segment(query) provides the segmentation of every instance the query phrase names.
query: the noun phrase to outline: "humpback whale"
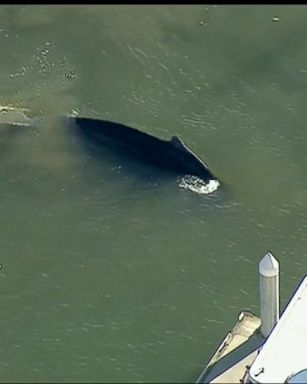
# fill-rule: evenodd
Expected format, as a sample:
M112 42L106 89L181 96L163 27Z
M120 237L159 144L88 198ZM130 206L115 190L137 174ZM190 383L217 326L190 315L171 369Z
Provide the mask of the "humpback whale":
M55 124L61 123L61 129L68 125L72 134L81 135L81 142L91 141L99 152L102 146L110 147L123 154L129 155L139 160L144 163L148 163L161 169L172 171L175 175L188 176L182 178L183 186L201 193L210 193L217 189L220 184L219 180L210 170L203 160L199 157L185 144L181 138L177 136L173 136L168 140L161 139L150 134L120 123L104 120L92 118L69 115L62 115L59 122L56 118ZM0 143L3 152L5 146L9 143L8 139L10 135L27 131L30 127L34 134L33 127L37 133L44 123L44 119L35 117L31 118L25 114L29 110L12 107L0 106L0 126L1 130Z
M74 116L66 116L65 118L75 125L76 127L83 136L99 145L106 145L114 148L118 148L139 159L154 166L174 172L180 175L187 175L196 176L203 180L207 183L211 180L219 180L212 173L207 166L178 136L174 136L169 140L160 139L152 135L120 123L91 118Z

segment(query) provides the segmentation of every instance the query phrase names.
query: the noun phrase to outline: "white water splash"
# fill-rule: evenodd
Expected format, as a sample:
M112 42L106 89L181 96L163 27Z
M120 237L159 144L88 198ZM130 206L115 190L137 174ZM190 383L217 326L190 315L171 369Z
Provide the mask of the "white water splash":
M217 180L210 180L207 183L203 180L195 176L184 176L181 180L179 186L180 187L187 190L200 194L210 194L217 190L221 183Z
M38 118L32 118L27 116L30 112L30 110L25 108L19 107L0 105L0 124L5 124L15 126L34 126L34 124L38 122Z

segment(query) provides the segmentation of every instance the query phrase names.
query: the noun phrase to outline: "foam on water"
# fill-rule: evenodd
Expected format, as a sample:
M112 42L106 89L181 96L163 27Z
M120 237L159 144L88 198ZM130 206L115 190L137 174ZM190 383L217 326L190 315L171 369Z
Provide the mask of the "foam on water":
M209 180L209 182L205 182L205 181L195 176L184 176L181 180L179 186L184 189L200 194L210 194L217 190L221 183L217 180Z

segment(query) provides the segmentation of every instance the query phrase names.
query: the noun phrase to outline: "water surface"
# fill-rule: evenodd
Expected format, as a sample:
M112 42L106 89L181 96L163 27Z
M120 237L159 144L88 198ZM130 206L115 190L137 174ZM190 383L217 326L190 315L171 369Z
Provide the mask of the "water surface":
M2 382L193 382L243 308L259 314L257 268L260 259L269 248L281 263L282 304L286 303L290 294L306 270L307 168L305 150L307 142L306 112L307 61L306 6L166 6L162 5L142 6L73 6L1 5L0 10L0 77L1 87L0 104L26 108L42 121L42 128L1 133L0 191L1 197L1 320L0 369ZM115 156L97 158L54 122L57 115L72 112L124 123L166 139L178 134L204 160L224 184L213 195L201 196L179 188L178 182L141 165L124 164Z

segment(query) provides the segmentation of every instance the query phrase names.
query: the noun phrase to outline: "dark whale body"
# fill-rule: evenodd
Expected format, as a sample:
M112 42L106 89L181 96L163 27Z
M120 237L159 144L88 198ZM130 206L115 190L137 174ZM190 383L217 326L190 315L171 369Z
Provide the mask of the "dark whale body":
M107 145L113 148L118 148L137 158L142 161L163 169L169 170L181 175L190 175L199 177L206 182L217 179L211 172L205 163L188 148L179 137L174 136L169 140L164 140L151 135L134 128L129 127L123 124L103 120L81 117L68 117L68 119L76 125L80 133L90 140L98 144Z
M174 136L169 140L164 140L123 124L91 118L70 116L60 116L60 122L56 119L63 129L63 119L65 127L68 124L72 129L73 134L81 135L81 142L89 140L100 153L102 145L116 149L115 155L119 152L123 154L132 156L144 163L148 163L161 169L167 170L179 175L187 175L196 176L204 181L209 185L211 180L215 182L215 186L219 186L219 181L211 172L205 163L185 145L179 137ZM10 136L20 134L29 128L39 131L42 126L44 120L37 118L29 118L23 111L13 107L4 107L0 106L0 135L1 153L3 156L5 148L9 149Z

